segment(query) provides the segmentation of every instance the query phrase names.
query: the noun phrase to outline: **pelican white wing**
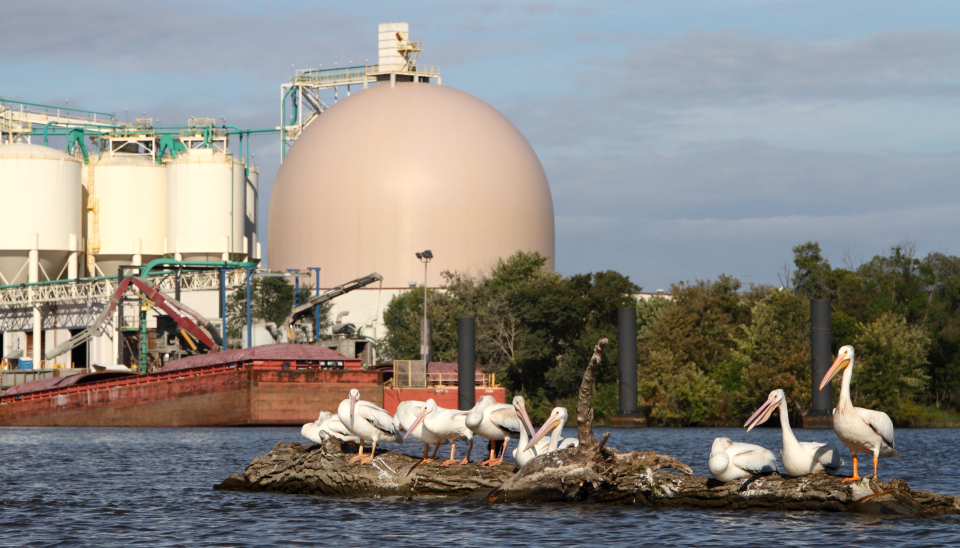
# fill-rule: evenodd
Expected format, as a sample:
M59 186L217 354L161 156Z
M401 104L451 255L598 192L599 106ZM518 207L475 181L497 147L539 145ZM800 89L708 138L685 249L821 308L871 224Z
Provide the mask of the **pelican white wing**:
M355 413L382 432L379 441L390 443L402 443L403 439L403 435L394 424L393 417L385 410L369 402L361 401L356 404ZM392 435L395 439L388 439Z
M894 427L891 420L887 414L883 412L861 408L855 408L861 419L877 434L881 437L882 442L882 446L880 450L880 456L898 456L899 452L895 450L894 435Z
M502 407L498 406L490 412L488 416L491 423L498 428L506 431L514 435L519 435L522 427L519 417L512 405L501 404Z
M776 459L772 452L762 447L750 444L740 443L735 443L734 446L728 453L733 452L731 461L733 465L742 470L755 474L768 473L777 471L777 464Z

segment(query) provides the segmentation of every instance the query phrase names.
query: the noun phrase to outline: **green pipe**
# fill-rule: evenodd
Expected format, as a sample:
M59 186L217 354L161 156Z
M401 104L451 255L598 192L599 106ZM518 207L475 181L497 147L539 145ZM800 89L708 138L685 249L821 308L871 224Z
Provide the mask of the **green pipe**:
M169 273L169 271L160 271L152 273L153 268L161 265L184 266L215 266L230 269L254 268L258 265L254 262L225 262L221 261L217 262L205 261L177 261L173 259L165 258L160 258L152 261L143 266L141 277L146 277L152 274L155 276ZM117 279L116 275L111 276L104 276L63 280L50 280L38 282L4 285L0 285L0 289L5 289L21 287L28 287L70 283L80 281L84 282Z
M0 103L13 104L31 106L70 112L77 112L86 114L90 114L106 116L111 119L115 119L115 114L77 109L73 109L42 104L19 101L12 101L0 98Z

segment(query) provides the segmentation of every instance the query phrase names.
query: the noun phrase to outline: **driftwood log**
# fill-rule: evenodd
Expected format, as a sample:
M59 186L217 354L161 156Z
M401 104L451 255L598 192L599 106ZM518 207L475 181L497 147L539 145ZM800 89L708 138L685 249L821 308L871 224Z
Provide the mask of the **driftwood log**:
M652 452L623 453L607 447L609 432L598 442L592 431L593 410L591 406L595 378L607 341L601 338L585 371L579 394L577 423L579 447L539 456L521 469L507 463L491 468L473 464L442 467L435 461L416 466L418 459L390 451L380 452L369 465L348 463L356 449L331 441L324 445L278 444L268 454L254 459L242 474L233 474L214 488L219 490L264 491L350 497L444 497L459 500L494 503L513 502L583 502L675 507L841 511L903 515L960 514L960 496L939 495L931 492L911 490L905 482L893 478L888 484L871 475L855 483L843 484L838 477L821 474L797 478L782 477L775 474L722 483L714 479L692 475L690 467L674 458Z

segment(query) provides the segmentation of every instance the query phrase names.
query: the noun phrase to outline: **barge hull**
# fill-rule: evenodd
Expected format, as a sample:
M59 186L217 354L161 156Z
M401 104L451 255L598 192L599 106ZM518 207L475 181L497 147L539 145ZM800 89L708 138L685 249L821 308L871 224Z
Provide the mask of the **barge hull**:
M196 369L118 379L17 397L4 397L0 405L0 426L172 427L255 425L299 425L316 420L319 409L336 409L351 388L358 388L365 399L383 406L382 376L378 373L342 370L266 370L225 366L215 366Z

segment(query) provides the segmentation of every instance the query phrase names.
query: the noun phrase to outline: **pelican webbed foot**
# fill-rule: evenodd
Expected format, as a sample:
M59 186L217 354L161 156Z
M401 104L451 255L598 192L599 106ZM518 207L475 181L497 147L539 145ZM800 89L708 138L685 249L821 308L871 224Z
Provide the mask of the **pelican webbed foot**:
M441 467L443 467L459 463L460 462L454 459L449 459L440 464Z

